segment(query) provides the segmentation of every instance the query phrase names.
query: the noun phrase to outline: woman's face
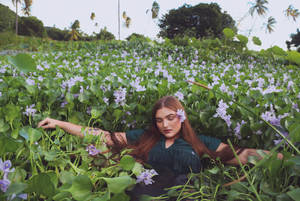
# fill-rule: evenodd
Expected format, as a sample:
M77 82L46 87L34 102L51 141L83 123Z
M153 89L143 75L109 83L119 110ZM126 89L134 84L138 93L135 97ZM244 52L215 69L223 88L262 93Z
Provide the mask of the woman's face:
M162 134L167 138L176 138L178 137L177 133L178 134L181 128L181 124L180 120L175 111L172 110L166 107L160 108L162 109L157 110L155 118L156 118L156 123L157 127Z

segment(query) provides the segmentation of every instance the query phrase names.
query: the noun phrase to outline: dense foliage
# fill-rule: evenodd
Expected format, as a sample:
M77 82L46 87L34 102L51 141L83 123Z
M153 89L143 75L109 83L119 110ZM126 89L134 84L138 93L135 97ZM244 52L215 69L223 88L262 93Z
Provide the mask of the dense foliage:
M69 32L68 30L62 30L58 28L54 27L45 27L46 33L47 31L47 36L52 39L55 40L62 41L66 41L68 40L68 36Z
M300 44L300 33L299 29L297 29L297 33L293 34L291 34L291 41L286 41L286 43L289 50L291 47L295 47L297 48ZM300 52L299 48L298 51L299 52Z
M115 37L111 32L107 31L107 29L105 28L103 29L101 29L99 34L96 34L96 37L97 39L107 41L116 39L115 38Z
M82 140L70 135L58 128L53 130L36 129L37 122L48 116L82 125L102 128L111 132L149 126L152 106L156 100L165 95L174 95L184 103L190 121L196 132L220 138L226 143L229 138L232 143L240 146L267 149L275 147L284 154L285 158L281 161L274 156L258 162L253 157L250 164L241 168L228 166L213 162L202 173L192 175L189 185L173 187L167 195L163 195L160 199L164 200L170 197L215 200L296 200L300 190L300 161L298 152L283 141L281 136L262 121L264 119L275 126L299 148L300 101L299 74L298 66L288 64L270 51L272 58L266 54L241 54L231 48L214 47L197 49L192 46L180 47L167 43L159 44L155 43L127 42L114 41L104 43L93 43L73 42L71 46L63 45L60 51L48 51L52 48L39 47L47 51L1 58L0 71L0 157L6 168L0 168L1 199L10 199L14 196L21 198L25 196L30 200L46 199L55 200L131 200L125 193L136 184L136 179L143 170L142 166L124 152L118 155L100 153L107 149L101 141L101 136L86 135ZM186 82L186 80L194 80L209 86L212 90L208 91ZM247 173L247 179L226 187L222 185L238 178ZM240 103L251 109L252 113L234 102Z
M28 36L41 37L46 37L47 34L42 21L36 18L36 17L31 16L29 17L23 17L19 18L18 29L20 31L18 31L20 35Z
M0 4L0 32L9 31L13 30L15 27L15 22L16 16L14 12L9 9L10 8L2 4Z
M222 11L218 4L214 3L207 4L203 3L197 4L199 5L191 6L186 4L181 7L177 9L172 9L160 19L159 26L161 29L158 36L166 37L170 39L174 38L177 36L186 36L198 38L209 37L215 38L219 38L223 36L222 30L227 27L230 28L235 29L235 22L229 14L220 12Z

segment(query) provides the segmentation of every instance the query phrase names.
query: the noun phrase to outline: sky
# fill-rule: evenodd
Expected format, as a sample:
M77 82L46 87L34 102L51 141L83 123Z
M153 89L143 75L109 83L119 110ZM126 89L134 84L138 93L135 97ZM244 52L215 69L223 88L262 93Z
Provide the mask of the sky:
M193 6L199 3L209 3L213 2L218 3L222 10L222 12L226 11L236 22L243 18L238 27L238 33L247 36L252 28L249 38L248 48L256 50L266 49L272 46L276 45L286 50L285 40L291 40L290 34L296 33L299 27L300 17L296 22L285 16L284 11L290 5L292 5L300 10L300 0L269 0L268 9L267 13L265 17L261 17L256 14L252 17L247 14L251 5L256 0L217 0L213 1L205 0L200 1L192 0L156 0L160 6L159 19L170 10L175 9L186 3ZM54 26L61 29L65 28L69 29L72 23L77 19L80 21L80 29L87 34L91 34L94 32L99 33L100 29L106 27L108 31L112 33L118 38L118 0L33 0L32 10L31 15L36 17L44 23L44 26ZM159 30L158 23L158 19L151 19L151 12L146 13L147 9L151 9L154 0L120 0L121 24L121 39L124 39L132 33L142 34L156 40ZM266 23L269 16L275 17L276 23L272 34L266 33L264 23ZM131 24L129 28L126 28L122 16L124 10L131 19ZM0 0L0 3L7 6L15 12L15 8L11 0ZM255 46L250 39L254 36L259 37L262 42L262 46ZM96 16L93 22L90 18L92 11ZM24 15L20 10L19 15ZM97 21L98 26L94 26Z

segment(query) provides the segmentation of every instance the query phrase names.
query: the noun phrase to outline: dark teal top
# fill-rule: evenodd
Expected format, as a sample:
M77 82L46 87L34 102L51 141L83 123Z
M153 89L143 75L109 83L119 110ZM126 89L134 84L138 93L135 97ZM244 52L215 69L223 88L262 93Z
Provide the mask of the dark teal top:
M150 151L148 155L148 159L147 163L151 165L155 169L167 168L171 170L176 174L185 174L190 172L199 173L202 167L201 159L189 143L188 143L182 138L177 138L171 146L167 148L165 146L165 138L162 134L161 138L154 146ZM214 151L217 149L221 142L219 139L203 135L198 135L199 139L211 150ZM129 144L136 142L141 136L144 132L143 128L134 130L126 131L126 137Z

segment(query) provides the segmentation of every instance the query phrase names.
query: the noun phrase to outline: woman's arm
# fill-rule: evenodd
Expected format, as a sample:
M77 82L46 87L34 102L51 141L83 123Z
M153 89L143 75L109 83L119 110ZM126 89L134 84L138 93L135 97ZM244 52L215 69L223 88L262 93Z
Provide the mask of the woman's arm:
M250 148L246 148L238 154L238 157L242 164L244 164L248 163L248 157L251 156L257 156L260 161L263 157L257 153L257 149ZM224 143L220 143L220 144L217 149L216 152L223 152L221 151L229 146L229 145ZM226 164L233 165L239 165L238 159L234 158L226 162ZM284 158L282 157L284 156L280 153L278 153L277 156L280 159ZM270 154L270 151L264 150L263 151L264 153L269 154Z
M111 138L111 133L107 131L103 130L99 128L94 128L88 127L84 128L83 126L78 125L68 122L58 120L49 118L47 118L38 123L38 127L40 127L44 129L54 128L57 126L67 132L73 135L81 137L84 137L84 131L88 134L99 135L103 134L105 138L105 143L110 146L113 146L114 144ZM115 134L116 138L119 142L123 144L123 143L127 144L127 141L125 132L116 132Z

